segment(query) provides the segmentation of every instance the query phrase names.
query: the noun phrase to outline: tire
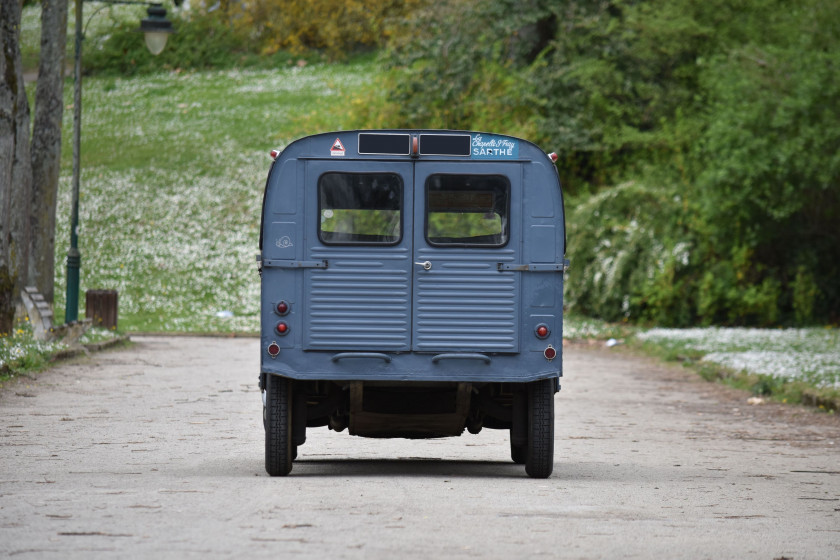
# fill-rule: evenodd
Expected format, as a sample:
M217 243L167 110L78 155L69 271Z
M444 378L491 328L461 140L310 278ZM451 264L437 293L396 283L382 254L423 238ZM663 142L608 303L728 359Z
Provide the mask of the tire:
M515 464L525 464L527 460L528 445L516 445L511 441L510 448L511 454L511 458Z
M298 455L298 446L293 444L292 449L292 461L296 460ZM265 406L263 408L263 420L264 430L267 430L267 410Z
M265 466L267 473L271 476L287 476L291 470L295 452L292 440L292 427L291 423L292 403L292 386L288 379L268 374L266 381L265 443Z
M533 478L548 478L553 471L554 441L554 379L545 379L529 384L528 390L528 438L527 455L525 463L526 474Z

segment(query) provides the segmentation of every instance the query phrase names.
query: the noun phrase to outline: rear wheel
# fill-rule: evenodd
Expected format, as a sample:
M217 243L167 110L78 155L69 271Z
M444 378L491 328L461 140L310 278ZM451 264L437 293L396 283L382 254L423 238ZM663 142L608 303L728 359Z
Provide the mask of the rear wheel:
M550 476L553 470L554 440L554 379L546 379L528 384L528 441L526 462L526 473L533 478L546 478Z
M266 379L265 441L265 467L268 474L272 476L286 476L291 470L296 449L292 441L291 417L292 409L292 390L290 380L272 375L268 375Z

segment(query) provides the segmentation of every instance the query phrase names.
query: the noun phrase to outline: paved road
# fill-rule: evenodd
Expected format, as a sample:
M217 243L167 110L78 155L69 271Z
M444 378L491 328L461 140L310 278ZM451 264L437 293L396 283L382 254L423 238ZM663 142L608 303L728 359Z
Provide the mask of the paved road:
M264 473L260 399L257 387L257 341L246 339L137 337L134 348L95 354L5 387L0 400L0 554L16 558L152 557L159 558L540 558L689 558L840 559L840 423L837 418L768 405L748 406L743 397L675 369L623 354L572 346L566 349L564 388L557 397L556 466L550 480L526 479L523 467L510 464L506 433L487 430L476 436L427 441L371 440L313 429L290 478L271 478Z

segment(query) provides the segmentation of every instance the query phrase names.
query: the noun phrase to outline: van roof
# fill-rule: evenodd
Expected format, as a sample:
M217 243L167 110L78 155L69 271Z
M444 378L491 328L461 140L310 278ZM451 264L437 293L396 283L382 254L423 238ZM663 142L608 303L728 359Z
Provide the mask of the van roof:
M384 129L380 130L357 130L326 132L304 137L293 141L278 154L277 160L293 158L327 158L340 157L345 159L420 158L444 158L448 160L527 160L544 159L548 157L541 149L531 142L511 136L477 131L409 129Z

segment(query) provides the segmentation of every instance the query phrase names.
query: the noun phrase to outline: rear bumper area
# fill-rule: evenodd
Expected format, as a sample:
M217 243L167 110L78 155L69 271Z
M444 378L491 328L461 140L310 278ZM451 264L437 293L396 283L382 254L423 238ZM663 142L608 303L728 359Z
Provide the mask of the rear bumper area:
M442 353L398 353L323 351L303 351L295 349L286 349L273 358L268 354L267 349L271 341L264 340L261 357L261 371L298 380L339 380L429 382L488 382L521 383L562 376L562 358L561 349L557 348L557 356L549 361L541 351L524 352L516 354L499 354L462 352Z

